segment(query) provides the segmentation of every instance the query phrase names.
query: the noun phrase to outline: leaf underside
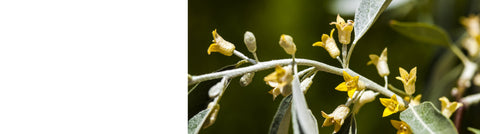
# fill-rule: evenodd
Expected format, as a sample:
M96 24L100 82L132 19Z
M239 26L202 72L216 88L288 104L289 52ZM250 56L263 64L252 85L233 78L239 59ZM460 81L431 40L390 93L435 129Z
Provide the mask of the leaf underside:
M355 12L354 25L354 32L355 34L353 44L356 44L360 38L364 35L373 24L380 15L388 6L391 2L393 0L362 0L360 3L359 7L357 8Z
M291 84L292 90L292 94L293 98L292 99L292 118L297 121L293 121L293 124L294 132L297 133L318 134L318 126L315 118L311 113L306 102L305 97L302 91L301 92L300 82L298 76L299 75L295 75L293 80Z
M189 118L188 125L188 134L197 134L200 130L202 128L203 124L211 111L211 109L206 109L204 110L203 110L194 116L190 119Z
M432 103L427 101L427 102L422 103L419 105L412 107L410 107L404 111L400 113L400 119L405 122L409 125L413 133L424 134L455 134L458 132L457 131L452 122L452 121L447 118L440 113L438 109L436 109Z

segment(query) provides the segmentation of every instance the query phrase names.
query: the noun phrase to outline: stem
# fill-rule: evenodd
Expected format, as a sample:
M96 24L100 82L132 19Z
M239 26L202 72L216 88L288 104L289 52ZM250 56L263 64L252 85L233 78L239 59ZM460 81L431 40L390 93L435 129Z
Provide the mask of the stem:
M480 93L476 93L478 94L469 95L464 97L459 101L462 103L467 107L468 107L473 104L475 104L479 102L480 102Z
M385 84L384 88L388 88L388 76L384 76Z
M255 60L251 59L250 58L246 56L242 53L236 50L234 50L233 54L241 58L242 59L246 60L253 64L257 64L257 62Z
M256 52L252 53L256 62L258 63L259 62Z
M339 56L336 57L336 58L342 66L342 68L345 68L345 64L344 64Z
M344 68L348 68L347 65L348 61L346 61L347 51L347 44L342 44L342 50L343 62L342 67Z
M458 47L455 47L457 46L452 44L448 46L451 46L449 47L456 56L461 60L463 64L466 64L469 60L461 51Z
M409 95L404 92L404 91L397 88L390 84L387 86L393 91L397 93L402 95L403 96L407 96Z
M356 45L356 42L351 44L353 45L351 46L349 51L348 52L346 60L346 68L350 67L349 66L349 64L350 58Z
M224 76L227 76L231 78L237 77L250 72L256 72L273 68L277 65L285 66L291 64L292 59L278 59L280 60L275 60L263 62L253 65L246 67L239 68L235 69L222 71L218 72L214 72L209 74L205 74L197 76L192 76L192 79L187 84L190 85L204 81L220 78ZM318 70L321 71L338 75L343 77L343 71L345 71L351 75L355 76L359 76L359 80L361 80L365 83L366 87L382 94L388 97L390 97L395 94L395 93L364 77L353 71L349 69L343 69L331 66L324 63L312 60L306 59L302 59L296 58L295 61L297 65L302 65L314 67ZM403 101L402 97L397 97L398 101Z

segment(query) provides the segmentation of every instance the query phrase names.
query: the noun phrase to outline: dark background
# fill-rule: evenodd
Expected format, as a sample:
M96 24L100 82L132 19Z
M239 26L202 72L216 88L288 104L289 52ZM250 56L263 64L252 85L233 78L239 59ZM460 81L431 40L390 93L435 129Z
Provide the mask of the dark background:
M353 14L342 13L348 8L356 8L356 6L349 5L335 6L335 0L318 0L314 1L308 0L295 1L289 0L189 0L188 4L188 74L195 75L210 73L227 65L234 64L241 59L235 56L225 56L218 53L207 54L207 49L213 39L211 32L215 29L225 39L235 44L237 50L252 58L243 42L243 36L246 30L253 32L257 41L257 55L261 61L290 58L278 44L279 39L281 34L287 34L292 36L297 47L296 57L315 60L339 67L339 63L330 57L322 47L312 47L313 43L321 40L321 34L328 34L334 26L328 23L335 21L337 13L342 12L341 16L346 20L354 18ZM460 62L455 59L447 61L441 56L448 56L450 52L443 48L436 46L419 43L397 33L388 26L390 20L432 23L444 28L454 41L466 30L459 24L459 17L479 12L479 0L459 0L455 1L447 0L430 1L426 0L414 0L386 10L358 43L352 56L350 64L350 68L372 80L382 85L384 80L379 77L374 66L366 66L369 54L375 54L379 55L384 48L388 46L388 61L390 69L389 83L403 89L402 83L394 78L399 75L398 66L409 70L417 65L416 95L422 93L422 100L430 100L439 107L438 96L427 96L432 92L441 92L437 95L451 97L448 90L455 86L451 83L441 89L432 89L434 83L433 78L442 76L445 72L434 70L442 62L447 70ZM252 83L246 87L239 86L238 78L234 78L231 82L220 102L220 109L215 124L201 131L201 133L267 133L275 112L283 96L272 101L272 96L267 92L273 88L263 82L263 77L275 70L273 69L256 73ZM347 94L333 89L343 81L343 77L323 72L318 72L306 96L307 101L320 126L324 120L320 111L331 113L337 105L345 103ZM377 99L365 105L357 115L358 133L395 133L396 131L390 124L391 119L399 120L398 114L382 118L383 107ZM474 117L464 120L466 126L480 128L479 120L475 113L479 113L478 106L473 105L466 113ZM199 111L192 112L203 102L193 101L206 96L195 95L189 95L189 117ZM320 133L329 133L333 132L333 127L320 128ZM358 0L344 0L348 4ZM339 45L336 31L334 37ZM474 88L472 92L479 91Z

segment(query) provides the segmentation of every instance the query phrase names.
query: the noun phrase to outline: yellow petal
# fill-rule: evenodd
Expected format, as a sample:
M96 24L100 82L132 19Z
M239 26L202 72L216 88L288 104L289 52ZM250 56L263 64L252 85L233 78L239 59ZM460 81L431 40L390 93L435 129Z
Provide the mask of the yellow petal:
M343 82L339 84L335 89L339 91L347 91L348 89L345 82Z
M342 125L340 124L335 123L334 130L335 133L339 131Z
M450 102L449 101L445 96L442 97L438 99L441 101L441 105L442 109L445 109Z
M369 56L370 60L367 64L368 65L372 64L377 65L379 58L378 56L374 54L370 54Z
M390 105L392 101L391 99L385 98L380 98L380 101L383 106L388 107L388 105Z
M321 42L327 43L325 42L329 39L327 38L331 38L326 34L323 34L321 40L323 41Z
M414 67L414 68L410 70L410 74L409 77L413 79L414 77L416 80L417 67Z
M218 52L219 50L219 45L215 44L217 43L212 43L209 47L207 51L208 55L212 54L210 53L213 52Z
M400 121L394 120L390 120L393 127L397 129L398 131L400 129L400 125L403 123Z
M334 28L333 28L330 33L330 38L333 38L333 34L335 30ZM323 40L323 37L322 38Z
M408 72L406 70L401 67L399 67L399 69L400 75L402 79L407 79L408 75Z
M311 46L317 46L324 47L324 43L320 41L316 42Z
M351 90L348 90L348 94L349 98L352 98L356 90L356 88L355 88Z
M346 71L343 71L343 76L345 81L350 81L348 80L352 79L352 75L351 77Z
M322 113L322 115L325 119L323 125L322 123L322 127L328 126L332 125L332 120L333 118L325 113L326 112L321 111Z
M396 112L397 111L393 111L388 108L385 108L384 112L383 113L382 117L385 117L390 115Z

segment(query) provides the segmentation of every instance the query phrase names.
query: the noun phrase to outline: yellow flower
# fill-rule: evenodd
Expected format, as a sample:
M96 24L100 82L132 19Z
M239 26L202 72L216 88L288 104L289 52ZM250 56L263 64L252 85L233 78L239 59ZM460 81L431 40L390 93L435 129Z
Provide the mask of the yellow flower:
M403 121L391 120L391 123L393 127L397 129L397 134L412 134L412 130L411 132L409 125Z
M210 56L211 52L218 52L222 54L227 56L231 56L233 53L235 49L235 46L231 43L223 39L216 31L216 29L212 32L214 40L212 41L215 42L211 44L208 49L207 52Z
M408 95L412 95L415 91L415 87L416 77L417 68L415 67L409 71L411 72L409 73L404 69L400 67L399 69L400 75L400 77L397 76L396 79L401 80L404 86L404 89Z
M335 133L339 131L344 122L344 120L348 114L350 110L347 106L343 105L339 105L331 114L327 114L323 111L321 111L322 115L325 119L323 124L322 127L334 125L334 131Z
M282 68L281 66L277 65L274 72L265 77L264 76L264 81L270 86L275 88L269 91L269 93L273 95L273 99L274 99L280 94L282 94L284 96L286 96L290 94L291 93L291 89L285 88L293 79L292 71L291 66L289 66Z
M364 89L365 89L365 87L361 81L359 81L359 76L355 76L355 77L350 76L347 72L343 71L343 75L345 82L340 83L335 89L339 91L346 91L350 99L351 98L352 98L355 92L356 91L360 91Z
M442 114L448 118L459 108L463 105L462 103L458 103L454 101L455 102L450 102L447 97L444 96L438 99L441 101L441 105L442 109L441 107Z
M471 37L475 37L479 35L480 35L480 19L479 15L472 15L474 14L470 15L468 16L470 17L466 18L464 17L460 18L460 22L465 26L468 33Z
M383 113L382 117L385 117L397 112L401 111L405 109L403 103L404 102L398 102L396 96L397 95L392 95L392 97L390 99L386 98L380 98L380 101L383 106L385 106L385 109Z
M289 35L282 34L279 42L280 46L284 49L287 54L293 55L296 51L296 46L294 42L293 43L293 38Z
M388 76L390 72L389 71L388 65L387 62L387 48L385 48L382 52L380 56L374 54L370 54L369 57L372 60L368 62L367 65L374 64L376 66L378 73L381 77Z
M312 46L319 46L325 48L331 57L334 58L338 57L340 54L340 52L336 44L334 39L333 38L333 34L335 29L332 29L329 37L327 34L323 34L322 37L322 41L315 42Z
M337 19L336 22L331 22L330 25L335 24L338 31L339 42L343 44L348 44L350 43L351 33L353 29L354 23L352 20L347 20L347 22L339 15L337 15Z

